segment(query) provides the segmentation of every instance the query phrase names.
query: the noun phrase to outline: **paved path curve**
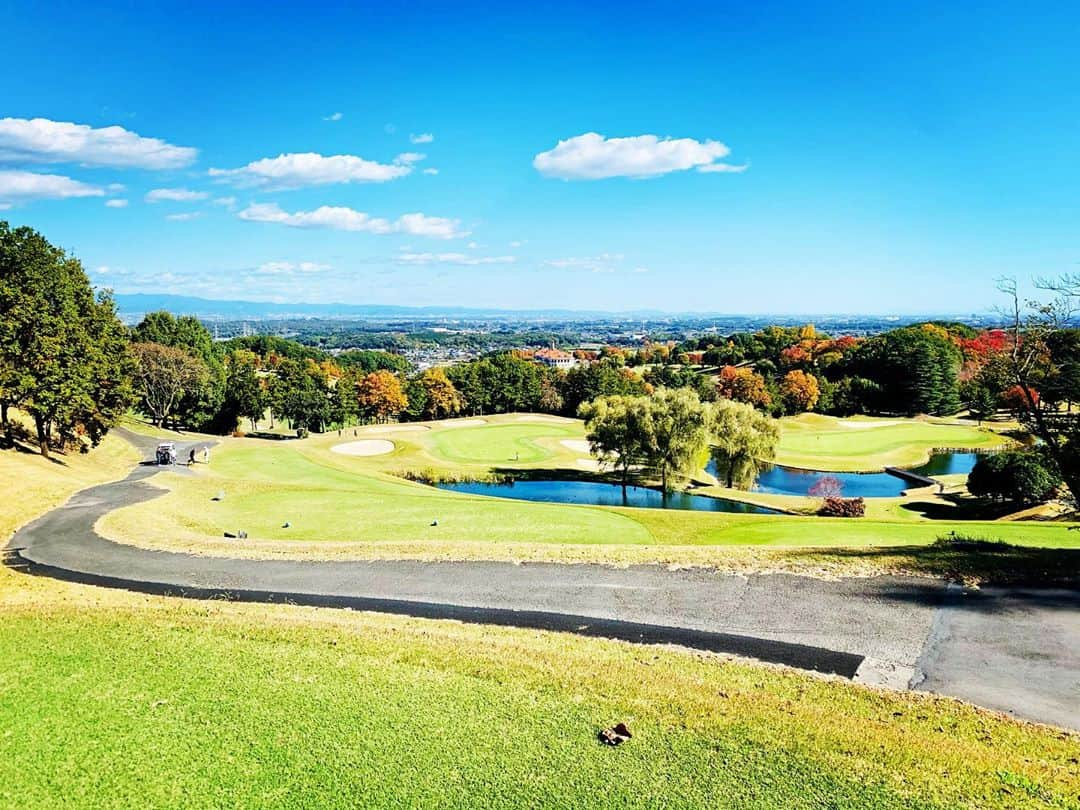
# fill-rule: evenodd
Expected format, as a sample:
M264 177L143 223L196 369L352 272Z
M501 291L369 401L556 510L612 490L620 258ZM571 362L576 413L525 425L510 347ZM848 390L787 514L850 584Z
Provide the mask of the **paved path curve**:
M144 483L158 468L143 464L123 481L91 487L18 532L8 546L7 564L29 573L143 592L202 598L227 596L237 600L288 602L565 631L646 643L667 643L751 657L897 688L916 688L959 697L1020 716L1080 729L1080 591L989 589L973 593L929 579L894 577L857 578L829 581L779 574L741 576L698 570L673 571L657 566L614 568L605 566L474 562L242 560L148 550L104 540L92 528L99 517L116 508L152 498L161 492ZM148 451L148 439L125 433L141 450Z

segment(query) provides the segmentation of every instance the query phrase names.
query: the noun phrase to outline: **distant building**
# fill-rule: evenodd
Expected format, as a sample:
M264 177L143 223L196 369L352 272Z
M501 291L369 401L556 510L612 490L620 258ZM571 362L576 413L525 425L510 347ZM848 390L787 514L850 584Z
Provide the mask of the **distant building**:
M568 369L574 367L577 363L573 355L564 351L553 348L544 348L536 351L533 355L533 359L538 363L553 368Z

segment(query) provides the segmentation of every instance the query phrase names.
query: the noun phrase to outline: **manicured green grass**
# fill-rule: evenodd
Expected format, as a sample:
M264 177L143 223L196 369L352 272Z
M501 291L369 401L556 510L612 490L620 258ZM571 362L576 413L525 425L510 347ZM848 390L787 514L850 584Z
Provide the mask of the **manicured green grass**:
M528 414L500 415L426 423L422 425L374 425L316 436L304 442L305 452L344 469L375 470L394 472L436 469L443 474L451 476L484 476L494 469L585 469L578 461L590 459L587 449L575 450L561 442L568 441L584 442L584 424L579 420ZM330 453L329 448L358 439L379 438L392 441L395 449L392 453L376 456L353 458Z
M107 608L75 606L67 590L62 598L37 588L30 603L7 603L14 574L7 573L0 594L0 803L14 807L361 807L582 807L885 808L1074 806L1076 737L927 695L887 693L789 671L677 651L545 633L286 607L187 603L117 594ZM635 737L615 750L597 744L596 731L619 720L628 722ZM91 603L97 589L77 589Z
M828 519L785 515L767 516L533 503L445 492L377 471L378 463L394 467L393 456L355 458L339 456L317 443L225 440L209 467L197 467L198 477L161 475L155 480L171 489L165 497L107 514L98 526L107 536L141 545L223 555L378 556L584 560L726 565L728 551L776 549L772 564L783 563L786 549L875 548L926 546L950 532L1002 540L1026 547L1080 549L1080 535L1061 522L928 521L913 513L898 521L888 509L865 519ZM865 569L877 561L883 566L901 559L892 554L809 559L806 553L786 555L796 568L819 565ZM248 541L224 540L223 534L246 530Z
M0 805L14 807L502 807L931 808L1075 807L1077 735L1020 722L946 698L875 690L778 668L680 651L558 634L295 607L188 602L58 582L0 569ZM301 531L332 528L347 538L358 515L405 537L431 508L463 510L455 517L477 532L500 520L537 524L535 548L639 550L651 555L657 546L635 545L633 527L652 536L711 542L728 529L736 536L753 526L834 526L844 522L550 506L454 496L363 469L364 460L335 457L315 442L280 442L227 441L199 477L165 479L176 491L137 516L141 536L171 536L174 521L245 519L297 509ZM930 566L957 553L957 548L878 549L870 545L820 554L912 554ZM982 547L980 556L1014 555L1010 565L1060 563L1046 550ZM596 731L619 720L629 722L634 738L616 750L597 744ZM34 478L50 496L37 509L83 482ZM547 543L545 529L582 532L589 545ZM0 471L13 480L24 471L18 457L0 454ZM761 561L770 550L728 546ZM784 553L819 554L808 547ZM223 488L225 501L209 500Z
M999 434L971 423L965 424L925 419L878 419L863 417L843 419L815 414L806 414L781 420L782 434L776 462L787 466L834 471L863 471L880 470L887 466L916 466L925 462L934 448L984 449L1001 445L1005 440Z
M482 426L439 431L432 434L435 449L441 458L453 462L480 463L495 466L517 462L529 463L543 461L555 457L557 451L551 445L560 438L571 439L582 439L582 429L576 425L566 427L551 425L520 423ZM549 439L547 447L539 444L538 439Z

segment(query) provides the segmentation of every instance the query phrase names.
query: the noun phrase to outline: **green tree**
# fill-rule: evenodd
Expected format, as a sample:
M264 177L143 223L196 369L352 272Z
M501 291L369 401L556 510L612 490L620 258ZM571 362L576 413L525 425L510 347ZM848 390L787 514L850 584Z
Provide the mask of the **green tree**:
M870 338L852 352L847 370L872 381L881 389L875 409L895 413L952 415L960 409L959 385L960 351L943 328L927 324L896 329Z
M991 417L996 413L999 397L977 378L973 378L961 384L960 391L961 399L970 416L980 422Z
M589 443L590 451L602 464L618 471L624 495L632 469L646 461L648 456L650 405L648 397L614 395L601 397L581 405L578 415L585 420L586 438Z
M226 376L223 409L234 422L239 419L249 419L253 431L258 429L258 421L264 416L267 406L267 396L259 375L259 357L253 352L241 349L230 352L225 359Z
M331 401L329 381L325 371L317 364L310 360L301 362L285 359L278 367L272 386L271 400L278 414L288 420L293 428L299 432L306 430L321 432L331 419Z
M221 345L214 343L211 333L198 319L192 316L175 317L167 311L148 313L133 330L133 339L142 342L151 342L182 349L201 359L208 369L208 374L201 385L187 392L175 410L177 417L185 423L195 428L226 430L234 428L235 424L226 424L231 416L223 410L225 395L226 374Z
M630 369L624 368L618 358L604 358L598 362L572 368L567 373L563 381L562 395L564 402L564 412L570 415L576 414L581 404L601 396L618 395L639 395L645 392L644 382Z
M1050 498L1061 482L1061 478L1039 453L1026 451L1012 451L980 456L968 477L968 490L972 495L1011 501L1018 505L1023 505L1043 502Z
M6 222L0 222L0 414L9 443L13 438L9 407L19 407L33 418L40 452L48 457L51 448L86 439L95 446L133 400L130 379L132 360L110 295L106 293L96 297L80 261L52 245L39 233L27 227L11 229Z
M359 415L359 408L357 387L359 383L360 374L358 370L350 368L344 370L342 374L336 381L333 388L331 408L331 422L343 428L354 421Z
M643 451L648 464L659 473L664 492L670 491L669 483L673 476L689 476L699 469L708 447L709 435L708 410L694 391L685 389L660 389L649 399L645 414L642 419L644 439Z
M408 403L405 410L406 417L411 420L422 420L427 409L428 397L426 388L418 377L410 377L405 383L405 392Z
M709 412L709 431L712 444L712 454L718 473L729 488L736 486L747 488L752 484L759 470L759 464L771 462L775 455L780 436L778 421L757 410L751 405L730 400L720 400L713 404Z
M410 364L403 356L389 352L377 350L350 350L339 353L334 358L338 365L345 369L353 368L364 373L369 373L381 370L385 370L397 373L404 373L409 370Z

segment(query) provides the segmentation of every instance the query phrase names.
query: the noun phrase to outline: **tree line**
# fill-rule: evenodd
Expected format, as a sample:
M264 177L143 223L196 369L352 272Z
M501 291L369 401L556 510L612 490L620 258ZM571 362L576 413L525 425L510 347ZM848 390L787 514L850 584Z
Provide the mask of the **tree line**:
M834 414L954 414L964 409L980 420L1006 408L1041 440L1037 452L1074 493L1080 493L1080 374L1080 334L1073 317L1080 294L1080 276L1042 284L1053 298L1027 307L1011 284L1003 287L1011 306L1002 315L1002 328L978 331L959 323L927 322L864 338L832 337L813 328L770 327L751 333L704 336L691 341L577 353L583 363L564 372L534 363L527 350L513 349L452 366L414 371L401 355L374 349L351 349L334 354L275 336L240 337L218 343L198 318L151 312L130 331L119 320L109 292L95 292L80 261L30 228L13 228L0 220L0 423L6 444L13 444L18 428L12 410L28 415L41 453L63 446L93 447L126 411L136 405L157 424L226 433L246 422L255 430L263 419L286 420L298 431L321 431L363 420L425 419L513 411L535 411L572 416L589 414L599 398L666 400L670 391L689 392L701 403L738 403L770 416L811 411ZM731 482L745 476L748 462L732 450ZM727 404L714 411L734 414ZM655 413L649 425L663 425Z

